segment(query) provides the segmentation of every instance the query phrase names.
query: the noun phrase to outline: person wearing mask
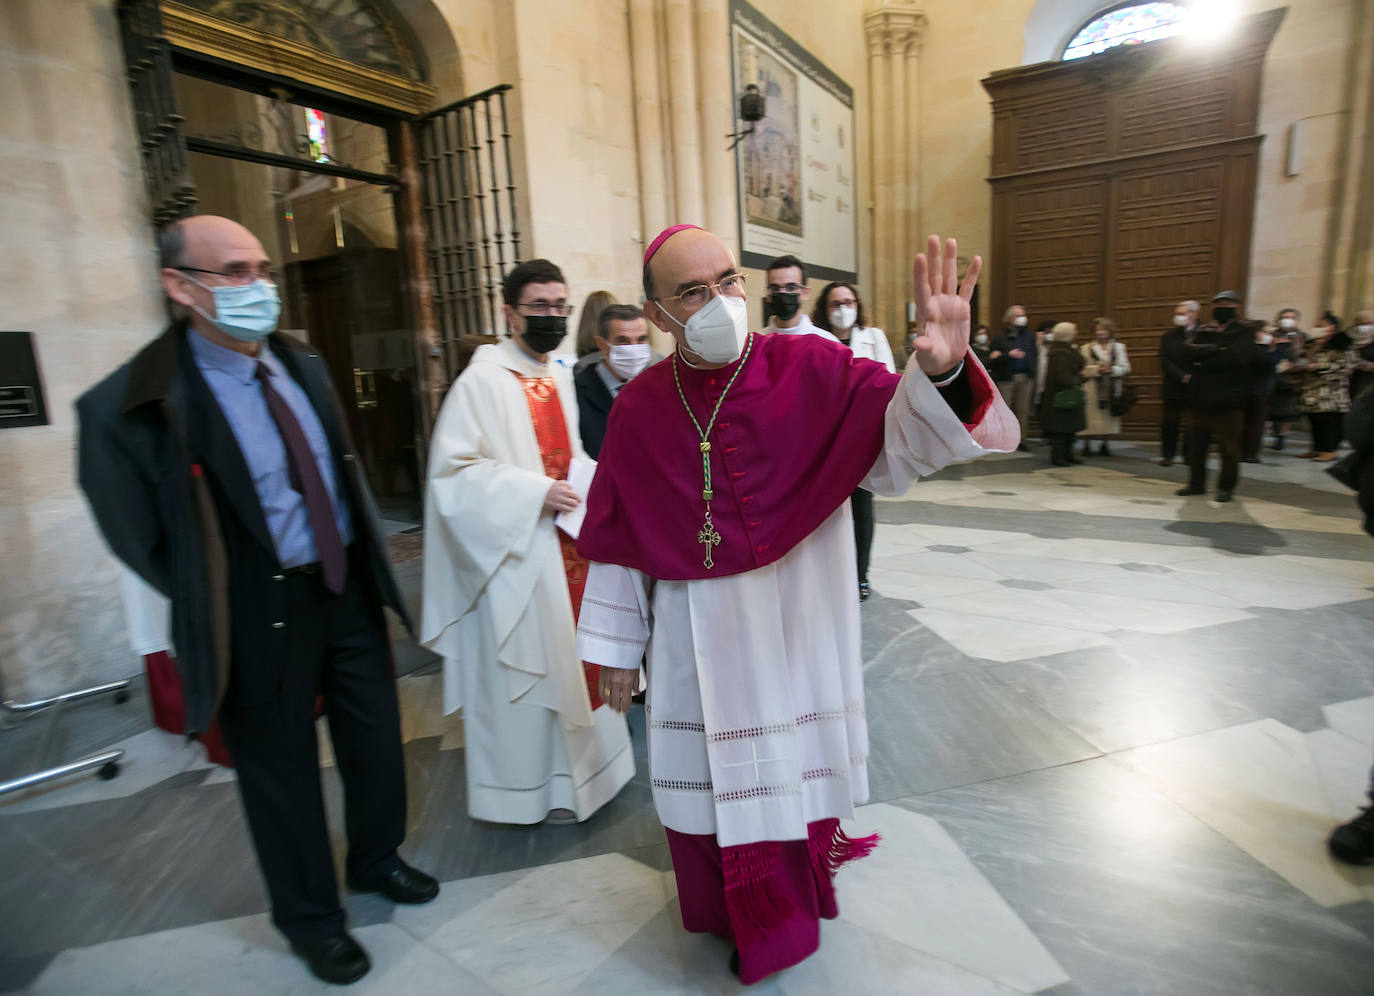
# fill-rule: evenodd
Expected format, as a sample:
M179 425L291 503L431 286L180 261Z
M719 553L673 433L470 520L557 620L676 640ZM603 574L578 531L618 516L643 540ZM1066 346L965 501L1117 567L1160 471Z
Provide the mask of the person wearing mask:
M1357 313L1356 323L1347 333L1351 339L1356 353L1355 366L1350 379L1350 396L1352 400L1356 398L1374 382L1374 311L1366 311Z
M577 373L574 378L579 410L579 426L584 449L592 459L597 459L612 406L622 387L654 361L643 312L633 305L611 305L602 311L599 318L600 330L594 338L601 361L594 363Z
M407 829L406 777L398 699L384 606L410 627L409 616L392 572L384 531L327 367L315 347L277 331L280 306L275 270L253 232L229 218L199 215L171 223L159 235L161 286L177 317L164 333L77 401L79 480L105 539L120 560L171 602L171 636L184 695L184 733L198 738L217 722L236 769L239 794L270 900L272 921L318 979L349 984L370 971L369 955L346 931L324 806L316 728L317 700L322 701L344 789L347 885L401 903L428 903L439 891L437 880L405 863L397 853Z
M1189 484L1175 493L1182 497L1205 494L1207 455L1214 441L1221 450L1222 462L1216 501L1230 502L1239 479L1245 411L1255 378L1259 377L1264 360L1255 341L1256 324L1241 317L1241 299L1235 291L1221 291L1212 298L1212 322L1200 327L1185 353L1189 403Z
M1295 362L1294 368L1302 372L1301 407L1310 422L1313 448L1301 456L1321 462L1335 461L1343 432L1343 419L1350 406L1350 375L1358 363L1358 355L1351 337L1339 328L1339 319L1328 311L1314 324L1312 338L1306 345L1301 359Z
M1046 377L1039 415L1042 428L1051 445L1050 459L1053 466L1062 467L1083 463L1073 453L1073 439L1086 426L1085 405L1086 395L1082 388L1085 363L1084 356L1072 346L1077 330L1074 324L1062 321L1052 328L1046 362Z
M1283 357L1278 349L1277 326L1266 327L1260 326L1255 333L1255 340L1264 360L1252 385L1252 392L1247 404L1242 449L1242 462L1250 464L1263 464L1260 454L1263 443L1264 429L1268 419L1269 403L1279 379L1277 369Z
M863 305L855 287L847 282L835 282L824 287L812 316L812 321L819 328L831 332L858 357L883 364L890 374L896 372L891 346L883 330L866 326ZM870 597L868 574L874 531L873 493L861 487L852 492L850 500L853 517L857 559L857 571L860 602ZM977 352L976 335L971 347Z
M804 303L809 300L811 292L806 280L804 265L796 256L786 255L774 259L769 264L766 273L767 286L765 307L770 315L769 331L791 335L811 334L836 342L840 341L832 332L818 328L803 310Z
M1121 416L1112 415L1111 405L1121 394L1131 369L1125 345L1116 339L1116 325L1110 318L1100 317L1094 321L1094 341L1086 344L1080 350L1085 363L1082 373L1085 379L1085 428L1077 435L1083 442L1083 456L1089 455L1092 441L1099 440L1099 455L1110 456L1108 440L1121 434Z
M581 664L574 642L589 567L558 516L576 511L585 497L570 479L583 469L576 398L570 371L549 358L565 338L570 307L563 272L547 259L517 263L504 278L502 293L510 339L480 347L444 399L432 433L426 495L421 638L443 661L443 713L463 709L467 811L473 819L512 825L563 824L585 821L618 793L636 772L626 724L598 695L599 669Z
M994 377L1004 400L1016 415L1021 427L1022 440L1017 449L1022 452L1030 451L1025 442L1038 364L1035 335L1029 324L1025 309L1021 304L1010 306L1004 314L1002 331L994 341L993 350L1006 356L1006 365L1000 368L1001 381Z
M609 291L600 290L589 293L581 307L580 318L575 343L577 360L574 370L579 372L598 362L602 356L595 340L600 331L599 316L604 309L617 303L616 299Z
M1159 349L1159 362L1162 378L1161 454L1160 465L1166 467L1172 466L1179 451L1179 438L1187 403L1187 386L1190 375L1186 368L1185 348L1197 331L1200 306L1197 301L1187 300L1175 305L1171 328L1161 337Z
M1272 448L1281 452L1285 446L1287 427L1300 419L1300 390L1302 373L1291 370L1294 360L1301 354L1304 338L1299 328L1301 316L1297 309L1288 308L1282 310L1276 315L1271 359L1274 371L1272 388L1268 398L1268 417L1274 437Z
M992 364L992 339L989 327L985 324L978 324L971 339L971 348L986 369Z

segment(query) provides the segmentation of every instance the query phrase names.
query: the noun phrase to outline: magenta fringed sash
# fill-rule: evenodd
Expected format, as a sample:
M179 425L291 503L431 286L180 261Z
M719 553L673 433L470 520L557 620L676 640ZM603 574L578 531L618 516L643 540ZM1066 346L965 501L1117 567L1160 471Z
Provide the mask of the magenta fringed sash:
M792 912L792 904L778 891L776 879L780 858L780 844L772 840L721 849L726 906L736 942L741 948L760 942L785 922ZM818 897L833 899L833 878L843 864L869 855L881 839L877 834L861 838L850 838L841 831L839 820L831 818L813 822L808 825L808 850L813 878Z

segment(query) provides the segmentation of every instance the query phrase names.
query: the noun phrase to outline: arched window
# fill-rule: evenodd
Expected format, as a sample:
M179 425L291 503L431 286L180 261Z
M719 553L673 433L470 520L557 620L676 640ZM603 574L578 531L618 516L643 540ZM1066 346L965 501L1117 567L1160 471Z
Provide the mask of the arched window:
M1065 48L1062 59L1066 61L1100 53L1117 46L1140 44L1173 36L1184 30L1188 10L1183 5L1169 2L1130 3L1100 14L1081 28L1073 37Z

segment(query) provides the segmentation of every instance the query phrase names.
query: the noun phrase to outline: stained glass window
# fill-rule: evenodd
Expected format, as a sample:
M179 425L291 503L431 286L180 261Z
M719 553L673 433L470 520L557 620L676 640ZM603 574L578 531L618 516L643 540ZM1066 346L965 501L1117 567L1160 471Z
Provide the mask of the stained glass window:
M327 129L324 114L318 110L307 108L305 110L309 148L309 153L312 160L322 163L331 161L329 151Z
M1140 44L1173 36L1184 30L1188 11L1182 5L1164 2L1151 2L1119 7L1092 20L1079 31L1067 45L1062 58L1066 61L1100 53L1117 46Z

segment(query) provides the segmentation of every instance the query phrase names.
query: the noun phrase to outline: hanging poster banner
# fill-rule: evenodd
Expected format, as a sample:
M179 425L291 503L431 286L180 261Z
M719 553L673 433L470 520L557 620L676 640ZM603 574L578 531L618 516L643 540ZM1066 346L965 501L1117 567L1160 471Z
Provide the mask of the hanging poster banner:
M736 147L736 158L742 263L761 268L778 255L791 254L803 259L810 274L826 279L856 280L857 252L853 89L744 0L732 0L732 52L735 107L750 84L766 97L766 115Z

